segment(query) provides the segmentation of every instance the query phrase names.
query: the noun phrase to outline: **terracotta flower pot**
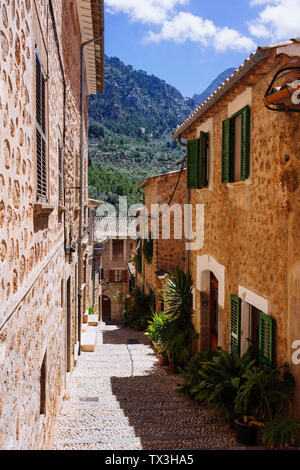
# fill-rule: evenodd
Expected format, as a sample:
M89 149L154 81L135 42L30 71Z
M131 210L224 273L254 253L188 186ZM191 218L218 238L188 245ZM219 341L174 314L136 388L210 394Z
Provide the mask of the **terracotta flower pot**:
M164 356L160 354L158 356L158 361L160 366L162 366L166 365L167 362Z

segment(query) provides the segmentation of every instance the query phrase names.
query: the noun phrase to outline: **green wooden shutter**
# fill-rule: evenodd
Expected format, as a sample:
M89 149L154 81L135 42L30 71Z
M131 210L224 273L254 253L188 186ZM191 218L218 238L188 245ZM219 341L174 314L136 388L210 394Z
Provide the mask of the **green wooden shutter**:
M241 339L241 299L235 295L231 295L230 304L230 352L233 352L233 350L237 350L240 355Z
M273 318L269 316L262 312L260 312L259 317L259 347L258 358L259 364L272 366L274 358L274 342L275 322Z
M187 169L188 185L188 189L197 189L198 185L198 158L199 140L196 139L188 141L188 156Z
M207 178L208 172L208 144L209 134L201 131L200 134L199 143L199 147L198 170L198 188L208 187L208 176Z
M249 176L249 172L250 150L250 117L251 113L250 108L247 104L241 111L241 180L246 180Z
M233 140L234 134L234 120L229 118L223 121L222 144L222 183L227 183L232 181L234 168L234 138Z

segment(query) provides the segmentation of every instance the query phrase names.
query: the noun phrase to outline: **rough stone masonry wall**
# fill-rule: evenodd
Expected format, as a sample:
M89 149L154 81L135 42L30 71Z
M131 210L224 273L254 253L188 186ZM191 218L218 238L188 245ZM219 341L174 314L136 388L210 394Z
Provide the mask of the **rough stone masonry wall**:
M58 213L58 172L58 140L62 141L63 123L63 88L56 47L50 17L48 41L45 42L47 25L45 0L0 0L0 76L1 80L0 107L0 144L1 148L0 171L0 359L1 366L0 383L0 447L27 449L49 447L56 413L65 378L65 321L61 304L65 303L65 283L62 294L61 282L65 277L65 257L63 247L63 219ZM79 96L80 92L79 55L80 40L78 18L71 20L70 1L53 0L54 8L68 87L67 92L67 125L66 146L67 194L70 194L69 186L74 186L74 156L79 154ZM33 215L33 207L36 200L35 179L35 93L34 83L35 45L36 39L39 44L47 44L49 69L48 92L49 120L48 124L49 172L49 202L56 208L42 224ZM40 367L47 348L47 400L45 421L40 416ZM76 298L74 256L71 261L72 283L72 300ZM73 345L75 341L75 306L73 302ZM73 199L67 198L67 210L73 205ZM72 238L77 238L77 225L74 226ZM87 165L87 147L85 138L85 168ZM67 213L67 221L74 220L73 214ZM43 60L43 66L47 71L47 62ZM40 21L42 31L36 29Z
M112 240L111 240L103 245L102 262L102 266L104 270L104 274L105 282L109 280L109 272L112 270L123 270L128 272L127 264L131 259L131 254L135 247L135 241L130 239L125 240L126 251L126 255L123 259L119 260L113 260L112 257ZM128 282L124 283L111 283L109 287L105 287L105 283L103 286L102 291L104 295L110 298L111 302L111 311L112 321L121 321L122 312L125 306L116 301L114 297L119 290L125 295L129 295L129 273L128 275Z
M170 239L162 240L162 217L159 229L159 240L154 240L153 245L153 258L150 264L144 259L145 282L146 294L152 289L158 299L161 288L161 283L155 272L162 270L166 272L170 271L175 271L177 266L180 270L185 270L186 255L185 248L185 239L174 239L174 218L171 212L170 225ZM145 205L147 208L149 216L151 215L151 204L167 205L173 193L178 180L178 173L174 174L168 174L151 179L144 189L145 193ZM179 204L182 208L182 214L184 204L186 204L187 190L186 171L183 171L176 192L170 205L171 209L173 204ZM149 232L151 228L149 220ZM184 222L182 225L184 231Z
M213 168L214 174L213 191L192 190L191 195L193 204L201 203L205 204L205 239L203 249L197 252L191 252L191 270L195 287L197 283L197 255L212 255L225 269L225 311L221 311L224 333L219 339L222 346L229 348L229 322L230 294L238 294L238 285L243 286L268 300L270 307L269 314L276 319L276 355L278 363L290 362L291 352L289 338L289 299L288 295L289 253L291 254L291 262L296 263L298 267L297 281L299 284L299 248L295 248L300 236L299 221L294 216L299 214L299 144L299 128L297 115L281 114L269 111L264 107L262 99L267 86L280 64L277 60L272 71L253 88L251 118L252 123L251 138L251 184L231 185L221 184L222 140L222 121L228 117L227 106L214 117L212 138L214 142ZM293 249L289 245L289 227L293 227ZM299 303L299 291L296 295ZM198 304L197 309L202 309Z
M59 0L55 0L58 8L60 4L61 11L57 18L62 18L59 24L61 39L62 58L64 65L66 84L67 88L66 95L66 135L64 159L65 171L66 219L66 227L68 246L73 242L77 240L79 236L79 190L74 188L79 186L80 156L80 99L81 95L80 82L80 72L81 68L80 55L81 38L77 10L75 4L69 0L64 0L63 7ZM71 256L67 256L66 261L71 266L72 286L72 345L76 344L78 340L77 299L77 281L78 257L76 252ZM88 202L87 186L88 188L87 177L88 147L87 134L87 115L88 103L86 97L85 104L85 122L83 148L84 148L83 157L84 178L83 179L83 204L86 209L83 213L83 231L87 230L87 208ZM86 258L88 246L87 241L87 236L83 239L82 260ZM81 275L83 284L84 265L82 261L82 269Z

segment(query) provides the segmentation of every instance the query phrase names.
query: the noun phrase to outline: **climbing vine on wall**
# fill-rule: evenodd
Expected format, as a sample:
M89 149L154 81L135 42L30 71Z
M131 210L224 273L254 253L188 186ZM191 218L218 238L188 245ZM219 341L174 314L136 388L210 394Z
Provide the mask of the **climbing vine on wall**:
M153 256L153 240L152 235L150 232L149 239L144 241L143 248L143 253L146 260L148 264L151 264Z

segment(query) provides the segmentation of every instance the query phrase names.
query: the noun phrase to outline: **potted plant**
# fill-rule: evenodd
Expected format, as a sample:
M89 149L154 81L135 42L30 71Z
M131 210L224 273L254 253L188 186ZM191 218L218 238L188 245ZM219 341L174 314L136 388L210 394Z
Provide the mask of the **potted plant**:
M91 305L88 309L88 322L89 326L98 326L98 315L94 314L94 310L92 306Z
M266 423L264 430L263 437L264 442L273 449L277 447L281 448L286 448L290 445L295 443L295 439L300 436L300 420L287 418L281 415L279 415L272 420Z
M82 320L84 324L87 324L88 322L89 314L88 316L88 311L84 312L83 315Z
M231 354L222 349L211 361L203 362L199 374L199 383L191 389L191 393L194 394L196 400L205 401L208 405L212 406L217 414L229 420L229 428L234 430L235 426L234 420L237 416L235 409L235 399L238 393L239 389L243 383L243 374L252 367L254 362L248 352L240 357L235 349Z
M235 410L241 417L235 420L237 435L237 442L249 445L255 444L257 436L257 430L264 427L264 423L272 420L279 413L288 412L293 396L293 390L295 383L293 376L286 370L282 375L282 369L287 368L284 366L276 369L269 366L254 367L243 374L244 383L239 390L235 400Z

